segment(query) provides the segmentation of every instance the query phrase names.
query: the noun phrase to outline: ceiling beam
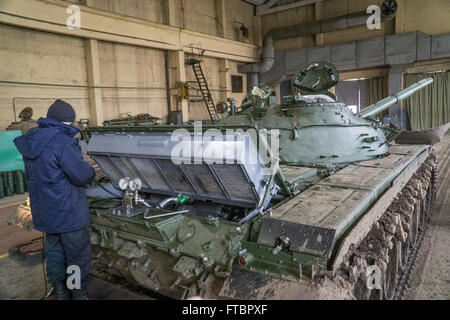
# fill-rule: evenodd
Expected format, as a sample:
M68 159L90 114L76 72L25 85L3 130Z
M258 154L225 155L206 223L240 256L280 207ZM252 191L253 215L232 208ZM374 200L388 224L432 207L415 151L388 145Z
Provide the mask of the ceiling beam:
M6 24L31 29L88 39L92 39L126 44L172 51L182 51L191 52L193 46L199 47L205 56L228 59L235 61L252 63L258 61L257 47L253 45L174 27L116 14L80 5L81 13L81 29L70 29L65 25L69 15L66 11L71 2L52 0L41 1L33 0L1 0L0 13L0 24Z
M256 7L256 14L259 15L264 15L278 12L296 8L324 1L325 0L301 0L291 3L283 5L275 6L278 1L279 0L271 0L265 4L261 6Z

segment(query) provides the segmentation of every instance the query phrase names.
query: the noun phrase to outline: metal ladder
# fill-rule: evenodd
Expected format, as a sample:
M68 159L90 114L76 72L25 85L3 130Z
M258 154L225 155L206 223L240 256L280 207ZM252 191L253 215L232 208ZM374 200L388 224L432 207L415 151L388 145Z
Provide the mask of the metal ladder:
M209 89L208 84L202 69L201 65L201 61L196 59L190 59L185 63L192 66L197 82L199 86L199 90L201 91L202 97L205 104L208 112L213 123L219 119L217 111Z

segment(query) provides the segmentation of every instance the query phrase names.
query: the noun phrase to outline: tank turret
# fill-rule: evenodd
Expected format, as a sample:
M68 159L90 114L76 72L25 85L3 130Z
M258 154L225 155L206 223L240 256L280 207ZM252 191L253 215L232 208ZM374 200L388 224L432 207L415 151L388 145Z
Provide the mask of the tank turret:
M339 75L334 66L326 62L314 62L304 67L292 80L292 87L295 95L288 97L287 102L280 105L268 103L267 97L258 90L253 89L249 95L259 95L255 98L247 97L245 107L241 113L223 118L218 125L251 126L255 125L260 128L264 128L274 133L278 129L280 150L279 155L281 164L311 166L330 164L342 164L374 159L387 154L388 150L388 143L394 139L401 131L382 126L380 121L370 118L433 82L432 78L427 78L363 110L358 114L354 114L345 104L337 101L336 96L328 90L339 82ZM255 102L249 107L249 101Z

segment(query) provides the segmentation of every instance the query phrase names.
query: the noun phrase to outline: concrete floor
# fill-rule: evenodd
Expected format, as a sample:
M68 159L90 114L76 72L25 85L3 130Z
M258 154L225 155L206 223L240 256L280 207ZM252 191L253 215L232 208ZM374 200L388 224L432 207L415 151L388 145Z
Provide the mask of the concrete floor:
M42 268L41 264L31 267L12 258L7 254L10 247L42 236L42 233L35 231L28 232L20 229L15 226L7 224L8 217L14 210L17 202L22 201L27 197L15 196L1 199L2 203L0 209L0 299L38 299L44 294L45 286Z
M21 261L16 258L11 257L8 253L9 247L41 237L43 234L37 231L28 232L11 225L7 224L8 217L14 210L18 202L22 202L27 196L20 195L1 199L0 206L0 300L37 300L45 296L46 290L43 269L40 259L34 259L34 265ZM96 300L124 300L131 299L135 300L150 299L149 297L133 293L128 290L116 285L111 284L93 276L88 284L88 290L90 298ZM50 296L50 300L54 298Z
M38 300L45 296L46 291L42 264L38 264L30 266L20 262L8 256L4 258L0 259L0 300ZM92 277L88 286L89 299L93 300L150 300L151 298L131 292L124 288L117 286L95 277ZM54 301L54 295L48 299ZM49 291L50 285L47 289Z
M450 299L450 259L449 255L450 233L450 131L435 148L439 155L439 167L440 175L438 189L434 209L434 215L414 265L409 287L406 293L406 299L439 299L446 300ZM1 199L0 204L0 299L39 299L45 294L45 285L42 267L41 263L31 266L12 258L8 254L8 249L12 246L42 236L38 231L26 232L14 226L7 225L7 220L14 208L16 203L23 200L27 197L23 195ZM95 278L90 282L89 290L92 299L149 299L135 294L123 288L107 283L102 280Z

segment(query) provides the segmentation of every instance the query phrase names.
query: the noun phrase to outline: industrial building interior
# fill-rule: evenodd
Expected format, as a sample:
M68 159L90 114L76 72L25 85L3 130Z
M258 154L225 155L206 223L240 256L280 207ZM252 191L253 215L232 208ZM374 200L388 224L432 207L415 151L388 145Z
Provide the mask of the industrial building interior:
M0 0L0 300L72 299L85 300L237 299L244 300L357 299L386 300L450 300L450 0ZM66 251L66 268L71 265L64 237L81 230L87 231L89 253L88 282L68 289L70 275L52 282L55 263L48 247L56 236ZM217 130L213 139L200 145L203 150L213 147L213 161L227 159L226 164L205 161L188 165L174 162L174 132L181 130L195 142L198 126L204 140L207 130ZM258 155L256 164L240 163L240 155L228 158L217 151L228 146ZM262 146L270 142L270 167L262 162ZM35 140L54 129L74 134ZM89 225L72 222L86 212ZM255 141L239 131L257 131ZM70 238L73 246L82 248L81 238ZM67 169L69 161L88 168ZM61 112L75 111L75 121ZM82 179L84 169L89 171L90 179ZM72 156L63 155L73 145ZM40 153L31 155L31 144ZM68 227L59 230L55 221ZM279 138L279 150L272 151Z

